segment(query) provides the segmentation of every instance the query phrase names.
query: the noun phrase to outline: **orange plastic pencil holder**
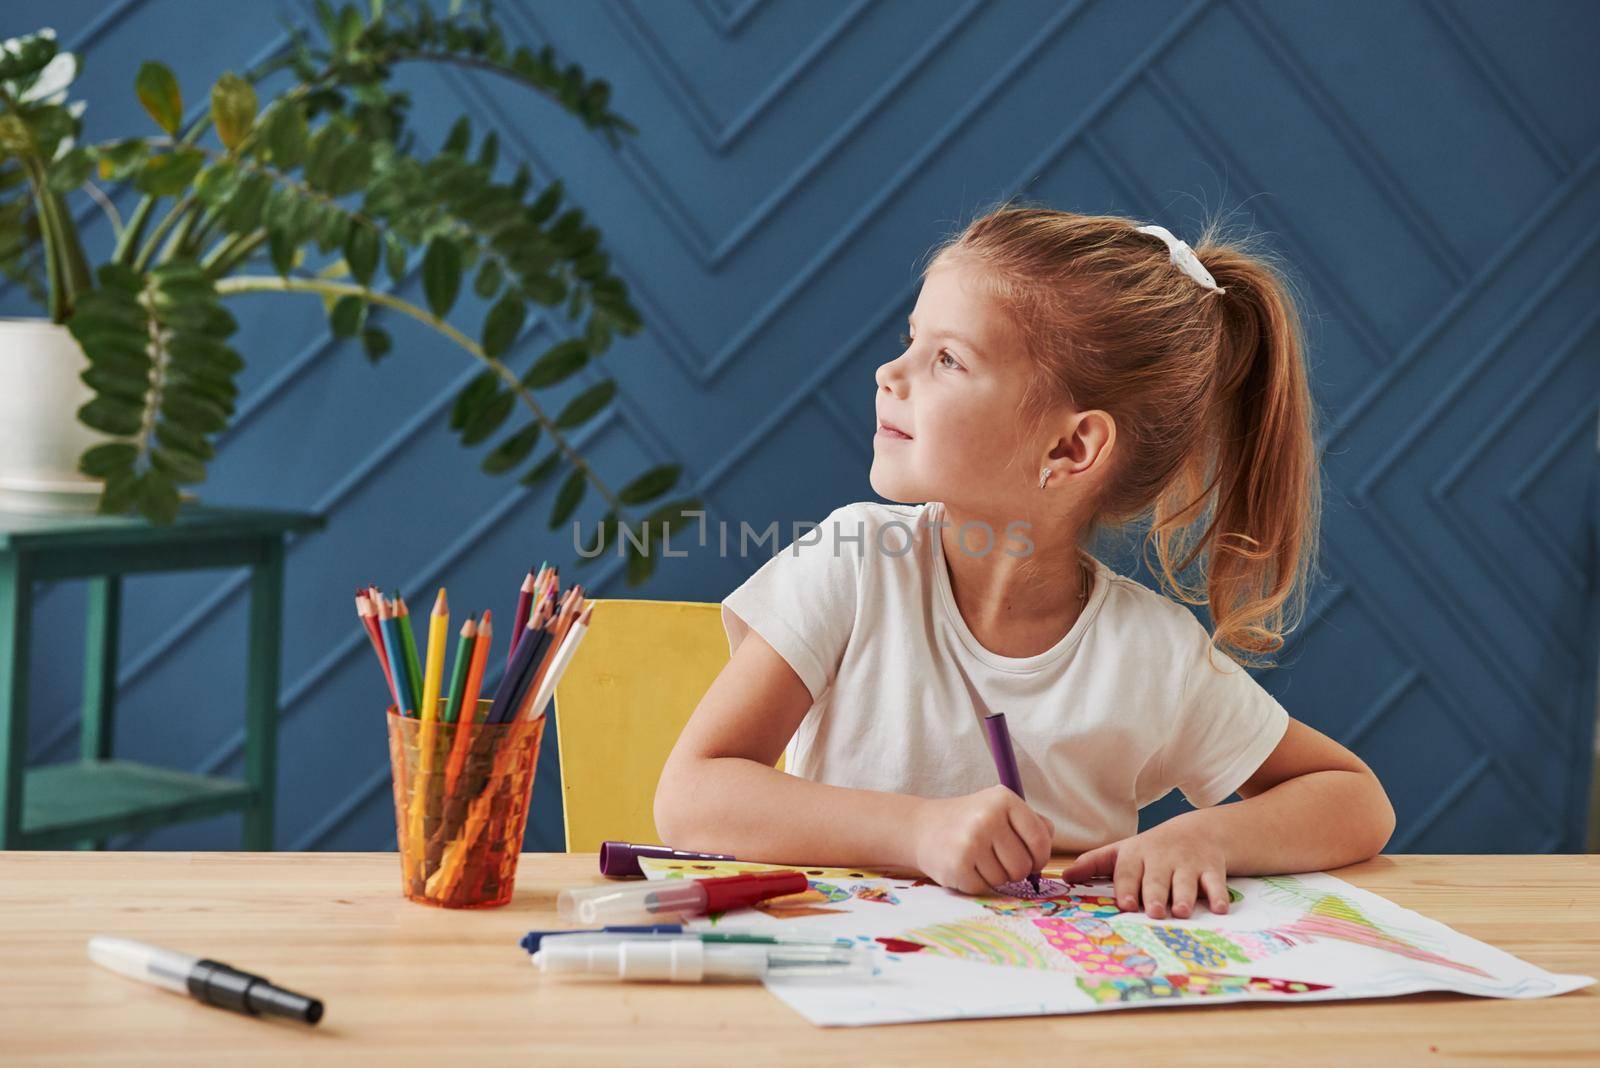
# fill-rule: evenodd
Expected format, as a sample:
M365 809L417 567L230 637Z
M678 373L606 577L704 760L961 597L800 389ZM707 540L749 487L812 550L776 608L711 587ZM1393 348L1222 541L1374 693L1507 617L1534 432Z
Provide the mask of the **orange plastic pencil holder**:
M390 706L387 721L403 894L413 901L441 907L480 908L503 906L511 900L517 863L521 850L544 725L544 716L502 724L488 724L462 719L455 724L401 716ZM477 717L486 716L491 700L478 701Z

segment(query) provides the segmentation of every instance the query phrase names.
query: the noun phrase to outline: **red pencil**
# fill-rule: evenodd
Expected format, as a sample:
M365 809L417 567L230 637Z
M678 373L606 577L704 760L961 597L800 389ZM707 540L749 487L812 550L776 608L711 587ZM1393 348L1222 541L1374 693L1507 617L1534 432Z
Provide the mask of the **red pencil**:
M366 593L358 590L355 600L358 615L373 647L397 708L400 702L391 667L388 661L379 629L376 608L369 599Z

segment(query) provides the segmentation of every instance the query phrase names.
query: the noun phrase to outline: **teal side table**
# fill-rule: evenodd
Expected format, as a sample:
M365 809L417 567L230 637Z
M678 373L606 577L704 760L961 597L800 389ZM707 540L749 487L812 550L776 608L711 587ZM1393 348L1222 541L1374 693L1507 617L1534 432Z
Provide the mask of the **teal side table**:
M172 823L243 811L243 847L248 850L271 850L273 843L285 535L323 527L323 517L305 513L192 506L184 508L176 522L160 528L134 517L0 515L0 849L60 849ZM128 574L240 566L251 568L244 780L192 774L113 758L121 577ZM89 578L80 761L26 769L32 592L35 581Z

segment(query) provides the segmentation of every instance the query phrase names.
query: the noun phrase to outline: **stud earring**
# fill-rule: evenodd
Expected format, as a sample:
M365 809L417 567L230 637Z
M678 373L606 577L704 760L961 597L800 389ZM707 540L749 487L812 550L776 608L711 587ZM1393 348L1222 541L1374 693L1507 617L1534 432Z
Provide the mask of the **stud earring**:
M1046 467L1042 468L1039 483L1039 487L1041 490L1045 488L1047 482L1052 472L1050 468Z

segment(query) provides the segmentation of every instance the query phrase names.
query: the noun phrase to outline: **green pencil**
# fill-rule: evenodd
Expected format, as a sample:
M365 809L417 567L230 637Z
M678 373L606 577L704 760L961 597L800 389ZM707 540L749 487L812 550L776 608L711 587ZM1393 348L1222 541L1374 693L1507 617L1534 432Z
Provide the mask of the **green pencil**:
M413 632L409 619L409 610L397 589L395 599L398 609L398 623L401 634L405 666L413 687L412 692L420 698L422 691L422 674Z
M465 689L469 662L471 658L476 632L475 623L469 615L461 630L442 722L456 723Z

